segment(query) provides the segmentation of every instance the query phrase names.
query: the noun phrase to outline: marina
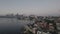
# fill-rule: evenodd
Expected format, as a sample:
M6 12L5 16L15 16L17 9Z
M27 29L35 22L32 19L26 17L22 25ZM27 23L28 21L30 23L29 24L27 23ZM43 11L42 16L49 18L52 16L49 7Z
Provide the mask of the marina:
M60 34L60 0L0 0L0 34Z
M51 30L52 27L52 31L55 31L55 34L59 33L60 30L60 23L56 23L59 22L59 18L57 18L57 21L54 22L55 17L54 19L52 17L49 18L48 16L47 18L44 17L44 18L42 18L41 19L40 18L38 19L38 17L36 18L35 17L31 17L27 19L27 18L24 18L24 19L18 19L18 18L0 18L0 32L2 34L6 33L7 34L11 33L11 34L44 34L45 33L45 34L49 34L50 33L49 30ZM36 28L38 28L36 32ZM30 31L30 33L27 32ZM31 18L33 18L32 20ZM26 30L28 30L26 31ZM40 16L41 17L41 16ZM31 20L30 19L31 19ZM42 27L42 28L41 28ZM26 29L25 28L26 28ZM34 33L35 32L35 33Z

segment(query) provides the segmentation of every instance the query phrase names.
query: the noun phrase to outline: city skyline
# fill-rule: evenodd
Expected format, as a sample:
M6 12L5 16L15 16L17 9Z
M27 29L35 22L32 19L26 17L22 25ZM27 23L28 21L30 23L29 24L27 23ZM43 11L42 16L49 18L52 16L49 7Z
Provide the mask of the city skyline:
M60 15L60 0L0 0L0 15L10 14L14 13L12 14L18 14L16 13L29 15L31 14L38 15L44 15L42 16L47 15Z

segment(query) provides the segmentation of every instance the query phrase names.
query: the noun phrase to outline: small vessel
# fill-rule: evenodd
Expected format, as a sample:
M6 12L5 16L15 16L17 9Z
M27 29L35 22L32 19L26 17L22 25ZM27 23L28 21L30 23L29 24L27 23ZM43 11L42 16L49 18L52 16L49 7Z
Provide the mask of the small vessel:
M22 19L18 17L17 19L20 20Z

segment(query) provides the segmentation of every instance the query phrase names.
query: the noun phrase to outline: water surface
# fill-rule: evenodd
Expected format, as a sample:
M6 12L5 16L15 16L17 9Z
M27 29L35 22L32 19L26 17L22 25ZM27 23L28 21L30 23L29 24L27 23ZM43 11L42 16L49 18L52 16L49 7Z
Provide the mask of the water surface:
M23 26L26 25L26 24L31 22L30 21L24 20L19 20L15 18L0 18L0 34L22 34L20 33L24 30L21 30L25 27Z

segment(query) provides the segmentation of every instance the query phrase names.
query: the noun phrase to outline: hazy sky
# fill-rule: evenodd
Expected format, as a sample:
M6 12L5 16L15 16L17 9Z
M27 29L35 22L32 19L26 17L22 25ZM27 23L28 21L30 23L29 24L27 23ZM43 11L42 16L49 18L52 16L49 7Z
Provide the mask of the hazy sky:
M60 13L60 0L0 0L0 15L11 14L12 13L17 14L15 13L24 14L30 15L29 14L42 15L59 15Z

